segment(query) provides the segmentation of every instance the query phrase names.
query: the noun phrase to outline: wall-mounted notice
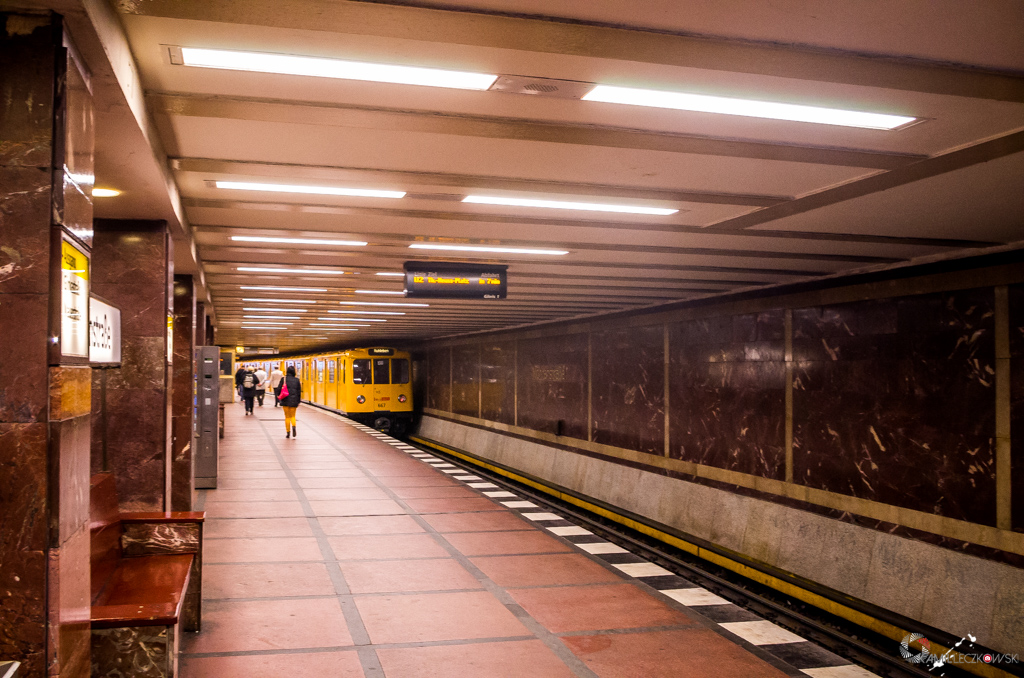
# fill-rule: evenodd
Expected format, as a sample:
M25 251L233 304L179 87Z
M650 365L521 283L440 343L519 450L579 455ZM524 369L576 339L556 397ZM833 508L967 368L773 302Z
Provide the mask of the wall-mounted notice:
M89 357L91 363L121 363L121 347L120 310L99 300L94 296L90 298L89 315Z
M62 302L61 325L61 351L64 356L72 356L89 357L89 327L88 323L89 287L89 257L67 240L62 240Z

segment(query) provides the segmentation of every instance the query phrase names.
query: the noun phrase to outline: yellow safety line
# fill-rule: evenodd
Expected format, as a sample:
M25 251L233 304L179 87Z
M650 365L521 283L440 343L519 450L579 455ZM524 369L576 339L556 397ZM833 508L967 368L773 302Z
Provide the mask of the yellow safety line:
M829 613L892 639L900 643L910 632L819 594L667 533L643 523L614 512L520 475L431 441L414 436L408 436L413 441L449 454L462 460L513 480L618 523L738 574L749 579L819 608ZM992 665L958 662L948 662L961 669L985 678L1013 678L1010 674ZM933 641L931 652L941 656L951 649ZM955 652L951 656L963 656Z

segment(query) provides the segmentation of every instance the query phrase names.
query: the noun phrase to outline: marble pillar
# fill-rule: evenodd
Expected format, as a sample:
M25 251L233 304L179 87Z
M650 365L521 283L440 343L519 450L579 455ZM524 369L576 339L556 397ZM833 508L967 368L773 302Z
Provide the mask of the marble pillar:
M107 422L106 431L108 468L115 476L121 511L163 511L171 509L171 390L172 386L171 369L173 305L173 243L165 221L99 219L94 222L93 290L121 310L122 362L120 367L109 370L107 385Z
M194 363L197 311L195 284L191 275L175 275L173 293L174 314L172 403L171 511L191 511L194 491L192 444L193 440L193 386L195 367Z
M87 354L87 340L78 352L61 332L64 241L79 251L69 278L78 290L89 275L92 211L93 112L87 77L69 52L60 16L0 12L0 177L0 344L5 350L0 365L0 657L21 661L25 678L85 678L89 672L89 449L91 377Z

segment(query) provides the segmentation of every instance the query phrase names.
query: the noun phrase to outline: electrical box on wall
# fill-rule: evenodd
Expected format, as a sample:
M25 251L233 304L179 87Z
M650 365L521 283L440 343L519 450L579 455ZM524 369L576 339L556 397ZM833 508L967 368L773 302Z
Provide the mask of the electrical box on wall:
M219 430L220 384L220 353L218 347L201 346L195 349L195 372L193 397L194 425L193 452L195 485L196 489L213 489L217 487Z

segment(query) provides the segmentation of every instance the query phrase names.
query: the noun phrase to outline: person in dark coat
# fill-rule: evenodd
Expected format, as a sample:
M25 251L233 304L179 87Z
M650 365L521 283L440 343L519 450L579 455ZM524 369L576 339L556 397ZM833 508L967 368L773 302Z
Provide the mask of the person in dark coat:
M242 399L244 403L246 416L253 414L254 402L257 388L258 378L252 371L247 369L243 373L241 379L241 389Z
M282 383L280 401L284 409L286 429L286 438L292 437L296 437L297 433L296 428L296 412L301 400L301 381L297 378L294 366L289 366L285 377ZM285 389L289 395L284 396Z
M240 366L236 372L235 376L236 391L238 394L240 398L242 394L242 384L243 376L246 370L243 366Z

